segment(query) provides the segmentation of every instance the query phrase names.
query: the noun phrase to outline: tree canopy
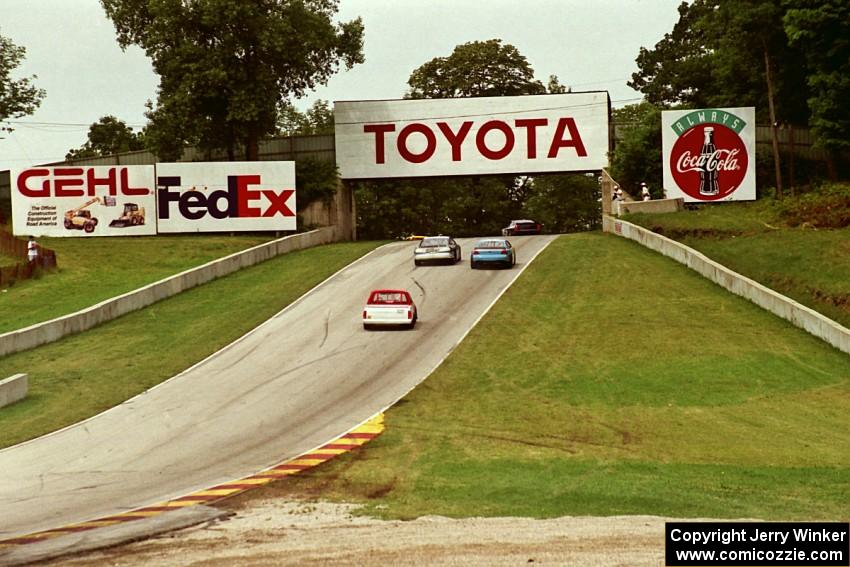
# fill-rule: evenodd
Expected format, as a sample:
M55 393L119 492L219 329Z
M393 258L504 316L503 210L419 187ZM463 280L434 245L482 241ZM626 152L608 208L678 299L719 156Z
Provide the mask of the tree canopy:
M278 115L292 97L300 97L317 85L325 83L341 64L349 68L363 61L363 25L359 18L348 22L334 23L338 0L252 0L206 0L202 2L181 0L100 0L107 14L115 25L119 43L124 48L132 44L140 46L151 59L160 82L156 104L149 104L147 140L160 158L175 159L190 142L207 151L225 149L232 160L237 150L244 149L246 160L257 159L259 139L275 132Z
M144 136L140 133L136 133L124 122L113 116L104 116L90 126L87 140L83 146L77 149L71 149L66 155L66 159L73 159L105 156L125 152L145 149Z
M850 80L850 4L844 0L693 0L679 5L679 19L669 33L651 49L641 48L636 60L639 71L633 74L629 85L643 93L646 101L660 110L673 107L696 108L755 106L758 122L764 124L810 126L816 137L816 144L832 150L850 149ZM638 174L640 162L652 162L661 147L648 123L639 121L641 126L628 130L619 142L613 157L614 169L622 176ZM781 191L781 170L779 141L774 128L773 176L779 195ZM836 175L836 159L827 161L827 171L832 178ZM638 158L642 144L647 148L642 160ZM789 168L793 178L793 160ZM757 165L764 163L760 156Z
M277 123L277 134L282 136L334 134L334 113L328 101L320 99L314 102L304 113L291 105L285 105L281 110Z
M24 47L15 45L11 40L0 35L0 131L12 131L11 127L2 123L11 118L18 118L32 114L39 106L45 95L45 91L34 86L33 81L36 77L13 79L12 72L19 67L25 56L26 51Z
M414 99L435 98L501 96L507 96L545 93L546 89L540 81L534 79L534 72L527 60L513 45L503 44L499 38L483 41L475 41L456 46L451 55L432 59L413 71L408 81L410 88L405 97ZM556 77L550 77L550 81L559 86Z
M804 125L808 118L806 74L805 62L800 51L790 45L783 24L784 8L773 0L694 0L679 6L679 19L669 33L651 49L641 48L636 60L639 71L633 74L629 86L643 93L648 102L663 107L680 105L692 108L740 106L755 106L761 121L767 121L768 87L766 80L766 61L770 64L774 84L777 120Z
M623 187L626 191L632 193L636 196L640 182L647 182L654 198L663 197L662 188L663 182L661 140L661 110L653 104L645 102L630 105L614 110L613 115L617 128L622 129L622 135L618 137L615 151L611 159L611 174Z
M850 4L845 0L822 0L815 2L804 0L783 0L785 30L792 46L800 50L805 57L809 70L807 79L810 95L808 102L811 113L811 124L822 146L835 150L850 150L850 51Z

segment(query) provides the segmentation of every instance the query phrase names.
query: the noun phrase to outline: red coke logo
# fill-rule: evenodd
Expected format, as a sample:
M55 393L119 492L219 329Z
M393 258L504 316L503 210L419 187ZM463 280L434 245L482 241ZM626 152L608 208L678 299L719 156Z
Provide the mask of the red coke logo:
M669 166L675 182L682 191L697 200L708 201L721 200L728 197L741 186L747 171L749 157L744 142L737 132L723 124L707 122L698 124L683 132L676 141L671 151Z

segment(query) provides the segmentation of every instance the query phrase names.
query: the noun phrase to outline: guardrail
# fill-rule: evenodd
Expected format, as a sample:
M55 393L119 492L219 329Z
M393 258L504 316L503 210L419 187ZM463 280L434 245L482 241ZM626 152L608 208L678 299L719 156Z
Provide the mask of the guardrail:
M22 351L55 341L69 335L84 331L103 323L142 308L196 286L282 254L336 241L340 238L336 226L328 226L304 233L291 235L238 252L156 282L114 298L109 299L78 312L21 329L0 334L0 356Z
M604 214L603 219L603 231L632 240L679 262L733 293L743 297L850 355L850 330L825 316L793 300L712 260L701 253L687 246L634 224Z

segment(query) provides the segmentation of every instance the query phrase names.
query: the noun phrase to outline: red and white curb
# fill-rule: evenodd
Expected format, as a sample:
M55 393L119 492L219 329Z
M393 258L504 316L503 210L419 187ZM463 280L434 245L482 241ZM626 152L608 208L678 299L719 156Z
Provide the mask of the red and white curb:
M383 412L333 441L298 457L245 478L218 485L171 500L119 514L54 529L34 533L0 541L0 549L10 547L37 543L56 537L143 519L199 504L208 504L269 483L279 479L319 465L339 455L360 447L382 433L384 429Z

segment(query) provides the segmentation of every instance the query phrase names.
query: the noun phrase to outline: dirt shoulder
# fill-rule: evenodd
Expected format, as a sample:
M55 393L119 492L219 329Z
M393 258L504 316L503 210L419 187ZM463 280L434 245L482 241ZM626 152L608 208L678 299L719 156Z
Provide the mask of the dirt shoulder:
M85 566L99 565L168 567L185 566L348 565L469 565L494 566L528 564L557 565L571 564L594 565L663 565L663 534L665 518L648 516L590 517L567 517L544 520L521 518L481 518L455 519L433 516L422 517L412 521L386 521L352 515L353 505L274 499L252 499L235 507L234 515L229 518L136 543L74 557L67 557L42 565Z

